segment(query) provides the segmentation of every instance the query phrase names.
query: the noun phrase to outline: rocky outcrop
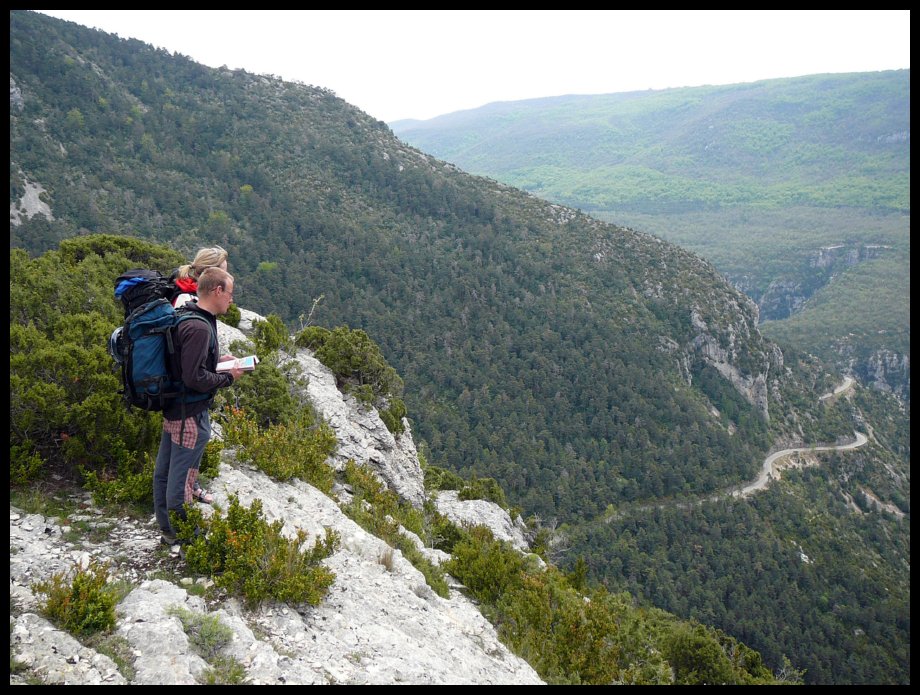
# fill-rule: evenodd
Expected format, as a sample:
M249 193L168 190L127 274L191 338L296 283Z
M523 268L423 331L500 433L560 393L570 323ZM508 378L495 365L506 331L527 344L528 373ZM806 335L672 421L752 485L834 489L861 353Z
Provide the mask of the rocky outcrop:
M778 279L771 282L761 297L758 302L759 315L765 319L777 319L786 318L799 311L814 290L813 288L805 288L799 280L785 279Z
M716 369L765 419L769 421L769 399L772 383L783 367L782 352L763 338L758 329L759 311L754 301L742 292L727 284L712 265L700 258L660 240L625 229L622 233L633 237L623 241L637 251L644 274L638 290L651 304L656 315L664 320L661 327L667 332L658 335L656 348L672 356L683 379L691 384L694 370L701 362ZM696 278L692 286L683 287L681 299L672 290L676 284L689 277ZM698 284L698 278L708 278L711 282L705 285Z
M507 511L494 503L484 500L459 500L457 490L447 490L439 493L435 499L437 510L459 526L487 526L492 532L496 539L506 541L522 552L529 552L529 546L524 534L526 528L520 516L513 522Z
M857 264L880 257L889 246L870 244L847 245L840 244L818 248L811 252L794 275L773 279L762 293L758 293L741 281L733 281L735 286L753 296L757 302L762 320L778 320L787 318L798 312L810 298L846 269Z
M352 396L343 394L337 387L334 375L306 349L299 349L286 360L296 363L308 381L306 395L314 407L332 428L338 441L338 446L331 463L340 471L348 460L354 460L357 464L372 469L386 485L404 499L419 507L425 502L424 479L408 423L404 420L405 431L397 439L387 428L374 408L366 407ZM238 329L219 323L219 335L222 351L228 352L230 344L236 340L244 340L254 321L263 320L259 315L245 310Z
M127 682L112 659L83 645L70 635L58 629L42 617L32 613L25 613L11 623L10 643L17 660L22 666L42 675L44 682L68 685L123 685Z
M192 684L201 682L211 664L196 653L176 614L177 608L219 620L233 635L218 656L233 659L244 668L246 682L254 684L535 684L541 681L527 663L510 653L499 641L494 628L462 593L452 589L449 598L440 598L427 585L423 576L399 552L358 526L341 511L335 501L300 480L281 484L253 468L237 463L232 451L227 451L214 485L220 505L233 492L246 505L259 498L266 518L283 520L283 533L293 535L302 528L313 538L332 528L340 538L339 549L324 562L337 576L327 596L317 607L265 604L255 610L247 610L235 600L224 598L213 604L190 594L183 585L149 577L182 572L181 560L158 551L154 521L107 520L119 532L100 545L85 539L71 539L54 520L10 510L11 592L18 607L11 637L13 656L47 683L129 682L139 684ZM34 614L36 604L29 585L89 558L108 563L118 577L135 577L136 587L118 604L116 635L129 645L131 673L120 675L104 657L50 627Z
M778 373L783 364L782 352L777 346L764 342L755 326L750 325L744 320L745 314L740 311L725 315L740 317L738 324L731 323L716 330L711 329L697 308L691 312L691 324L696 334L691 343L691 351L716 370L753 406L761 413L765 420L769 420L769 400L770 392L768 380L771 372ZM740 367L742 355L752 367L748 372Z
M870 355L862 364L853 364L853 370L860 375L861 379L876 389L893 394L904 400L910 400L910 355L902 354L888 350L878 350Z
M12 75L10 75L10 108L12 108L21 111L24 107L24 102L21 91Z
M829 270L852 266L864 261L879 257L884 250L891 247L885 245L869 244L862 244L851 246L841 244L832 246L822 247L814 251L809 258L809 267Z
M421 506L424 501L424 478L407 421L403 423L407 430L397 440L387 428L374 408L364 406L351 395L344 395L337 389L334 375L307 350L301 348L293 358L308 379L307 394L314 407L326 420L335 432L339 444L334 456L334 465L341 470L349 459L361 465L370 468L386 483L389 488L414 505Z
M50 221L54 220L50 206L40 198L41 194L46 192L42 186L23 177L25 190L19 202L10 203L10 224L14 226L22 225L22 218L30 219L39 213Z

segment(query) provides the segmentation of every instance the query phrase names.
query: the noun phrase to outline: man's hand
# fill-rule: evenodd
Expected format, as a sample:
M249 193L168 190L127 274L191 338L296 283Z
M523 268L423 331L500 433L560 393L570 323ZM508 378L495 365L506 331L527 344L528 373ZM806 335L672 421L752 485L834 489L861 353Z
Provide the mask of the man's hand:
M233 378L234 383L246 372L242 369L238 368L235 368L228 370L224 373L229 373ZM228 354L220 357L218 361L220 363L236 360L237 359L235 356Z

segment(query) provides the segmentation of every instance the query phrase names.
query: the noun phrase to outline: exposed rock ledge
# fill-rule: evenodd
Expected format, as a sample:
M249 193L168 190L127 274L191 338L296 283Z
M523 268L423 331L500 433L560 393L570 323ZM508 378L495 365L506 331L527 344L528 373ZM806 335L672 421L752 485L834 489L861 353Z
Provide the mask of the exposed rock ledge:
M534 684L542 682L529 665L508 651L472 602L455 590L444 600L428 588L422 575L403 556L347 518L332 500L304 482L280 483L248 467L223 463L214 484L220 504L232 490L246 504L259 497L267 519L283 518L285 534L302 528L315 537L331 526L341 537L341 548L325 562L337 577L327 597L316 608L272 604L247 612L234 600L227 600L210 611L234 632L232 640L220 655L234 658L245 667L247 682L301 684ZM132 578L158 563L154 522L144 524L125 519L114 520L114 533L101 544L66 542L63 529L53 521L10 509L10 593L24 613L16 617L11 634L12 653L47 682L85 684L125 682L106 658L68 638L34 614L36 601L28 585L70 566L75 559L95 557L111 563L117 575ZM117 606L117 634L130 644L135 672L130 682L138 684L197 683L208 665L192 652L178 618L168 613L176 605L201 614L210 610L202 598L189 595L183 587L165 581L145 579ZM394 554L390 571L380 560L386 552ZM178 558L166 558L175 571L182 567Z
M41 199L41 194L47 192L40 184L24 179L24 183L25 191L19 203L10 203L10 223L14 226L18 226L22 224L22 218L26 218L30 219L35 215L40 214L44 216L50 221L54 220L50 206Z
M529 545L524 535L524 523L519 517L513 523L509 514L496 504L483 500L459 500L457 491L448 490L438 494L435 501L438 511L459 526L469 525L474 526L480 525L489 527L498 540L508 541L514 548L525 553L529 552Z
M711 331L696 308L691 313L691 323L697 335L692 341L692 348L702 357L705 362L717 370L721 376L730 382L737 392L759 411L765 420L769 421L768 377L771 365L781 369L783 361L782 353L777 346L768 346L765 353L755 360L762 372L746 374L737 366L739 349L736 344L739 338L738 331L743 332L748 338L755 329L743 321L738 327L730 326L726 332L727 348L722 346L719 340ZM738 315L745 315L739 308ZM753 308L753 302L748 301Z
M414 505L420 507L425 500L424 479L408 423L404 419L405 431L397 440L389 431L375 409L362 406L354 397L344 395L337 388L334 375L306 349L299 349L291 359L299 365L308 381L307 396L315 408L331 426L338 441L338 446L331 463L341 470L349 459L376 472L389 488ZM218 334L222 350L226 353L234 340L245 340L253 322L263 318L252 312L242 310L241 331L220 322Z

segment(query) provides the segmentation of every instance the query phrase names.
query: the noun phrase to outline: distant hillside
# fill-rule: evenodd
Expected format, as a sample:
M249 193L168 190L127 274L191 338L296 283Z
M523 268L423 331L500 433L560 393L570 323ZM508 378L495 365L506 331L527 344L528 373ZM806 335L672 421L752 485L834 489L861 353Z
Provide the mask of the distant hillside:
M910 401L910 257L906 250L900 252L865 262L842 274L812 296L799 312L785 320L767 322L761 326L765 334L780 342L799 346L821 356L826 362L845 364L861 380ZM828 331L824 336L814 330L817 325Z
M751 479L769 448L782 441L809 443L848 437L868 419L882 432L877 413L817 399L840 379L809 356L782 350L759 334L756 306L704 260L661 239L603 222L497 182L472 176L400 142L387 127L323 89L225 69L214 70L142 44L27 12L10 13L10 243L35 256L72 237L101 232L160 242L187 258L201 245L221 244L229 250L237 302L264 315L275 311L294 329L308 321L330 328L344 324L367 331L402 377L413 435L430 463L467 475L496 477L515 506L564 532L573 545L558 549L572 571L612 585L651 582L633 548L610 545L599 527L609 512L630 510L676 546L693 534L737 538L687 514L679 520L650 511ZM799 597L829 620L812 638L840 664L823 670L837 682L909 680L909 660L903 659L905 627L884 610L838 612L837 605L875 604L887 588L901 609L910 590L902 569L909 561L909 451L892 425L855 475L849 469L820 488L815 504L773 505L761 517L777 538L759 555L749 543L729 556L722 544L690 574L672 573L679 585L641 599L655 602L686 591L690 599L678 606L684 618L704 610L728 633L735 617L722 597L707 593L713 573L729 584L755 575L764 563L789 566L811 529L809 513L819 504L834 510L819 540L845 536L859 540L808 575ZM751 597L762 608L750 642L772 655L769 666L779 670L785 653L797 666L820 651L778 629L789 618L774 599L785 576L771 574L769 590ZM79 301L56 286L83 288L80 272L47 282L16 247L11 254L11 293L21 292L25 275L46 300L26 304L40 315L58 300ZM908 516L896 518L841 512L842 494L872 495ZM42 382L42 365L29 360L35 328L19 313L10 317L32 377L16 383L26 389ZM894 660L884 664L870 651L849 662L848 634L872 629ZM839 581L839 557L877 567L859 588ZM11 450L28 466L37 461L11 420ZM73 437L63 446L59 428L44 428L44 441L79 457ZM65 327L76 339L90 340L78 317ZM94 384L82 379L67 386L81 393ZM27 426L32 412L27 406L16 411Z
M811 76L714 87L700 87L589 96L567 96L493 104L424 121L393 122L394 132L410 143L473 172L489 175L539 195L595 214L621 212L659 213L704 210L749 204L775 209L795 206L854 207L879 211L909 211L910 73L906 70L877 73Z
M470 171L514 185L552 201L574 206L603 219L653 233L701 254L758 303L762 320L781 320L797 312L814 293L858 263L882 256L909 256L910 194L910 71L904 70L875 73L820 75L743 84L589 96L570 96L494 104L425 121L393 123L394 131L407 142ZM881 344L875 340L854 349L861 361L843 360L838 364L867 376L885 351L910 360L902 340ZM848 337L839 315L829 323L811 323L803 344L826 354ZM853 299L848 300L856 324L868 326L879 316ZM909 300L888 284L884 293L897 298L893 314L909 314ZM875 281L883 284L891 277L882 273ZM874 331L891 330L887 325L876 325Z

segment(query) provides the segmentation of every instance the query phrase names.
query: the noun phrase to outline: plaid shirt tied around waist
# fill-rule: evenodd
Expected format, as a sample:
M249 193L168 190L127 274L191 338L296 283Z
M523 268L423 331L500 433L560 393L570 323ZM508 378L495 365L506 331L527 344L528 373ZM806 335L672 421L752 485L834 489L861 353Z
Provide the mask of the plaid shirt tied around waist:
M177 445L189 449L194 448L197 442L198 434L198 427L195 415L181 420L169 420L164 418L163 423L163 427L164 431L170 434L172 442Z

